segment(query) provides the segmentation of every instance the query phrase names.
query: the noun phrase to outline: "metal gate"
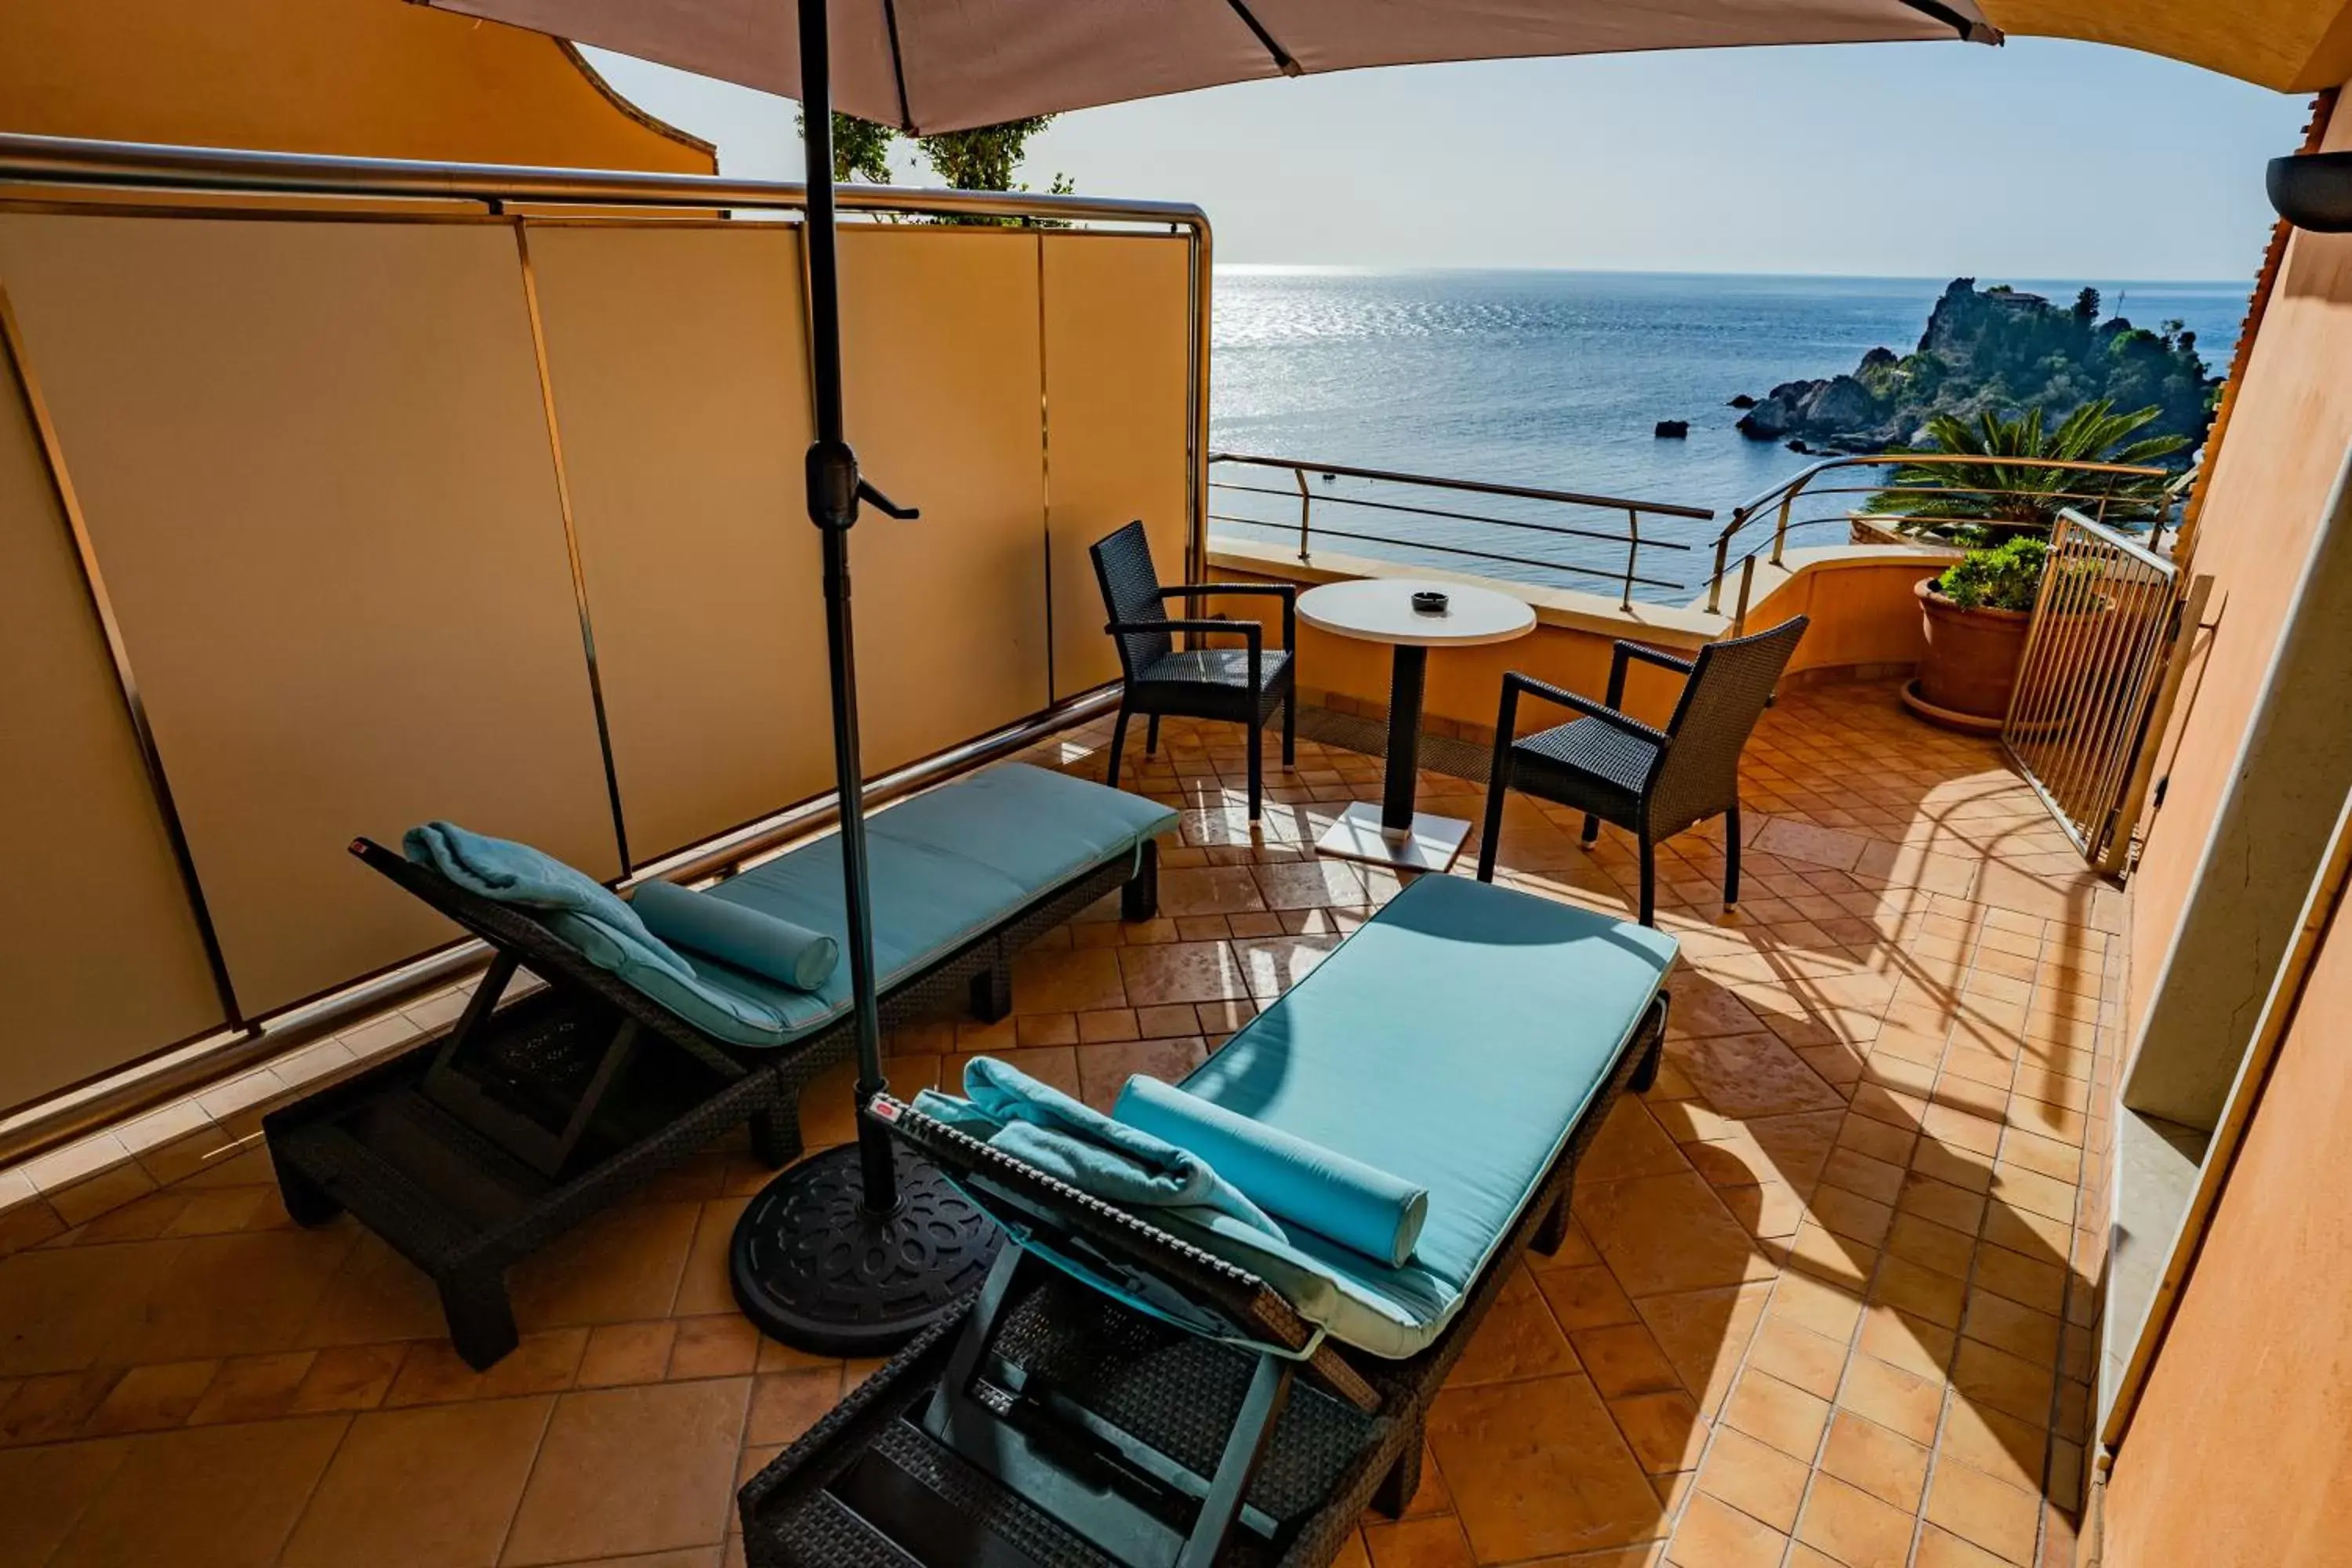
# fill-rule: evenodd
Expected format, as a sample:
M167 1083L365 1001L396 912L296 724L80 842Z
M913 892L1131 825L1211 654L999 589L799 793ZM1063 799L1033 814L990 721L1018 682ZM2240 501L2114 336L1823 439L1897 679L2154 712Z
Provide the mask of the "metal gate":
M2129 536L2069 509L2062 513L2053 531L2049 555L2001 737L2005 750L2089 861L2105 872L2119 871L2127 860L2156 748L2180 682L2187 645L2179 628L2196 624L2210 579L2198 578L2184 602L2176 564Z

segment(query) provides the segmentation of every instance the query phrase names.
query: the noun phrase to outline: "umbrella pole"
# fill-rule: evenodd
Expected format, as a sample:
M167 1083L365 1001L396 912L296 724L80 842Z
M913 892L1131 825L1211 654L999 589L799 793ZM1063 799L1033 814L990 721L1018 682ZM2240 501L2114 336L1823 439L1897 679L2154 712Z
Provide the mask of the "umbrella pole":
M856 1142L803 1161L772 1181L746 1207L732 1238L730 1272L739 1306L765 1333L788 1344L822 1354L865 1356L895 1351L979 1286L1002 1239L992 1224L931 1165L899 1152L867 1107L886 1085L881 1061L856 682L848 543L862 501L895 518L915 519L864 480L845 434L826 0L799 0L799 36L807 168L806 246L814 438L806 455L807 512L821 533L846 932L858 1069L856 1089Z
M856 458L845 437L838 295L838 267L825 6L821 0L802 0L799 9L807 171L806 245L814 437L805 459L809 517L821 534L847 944L858 1064L856 1097L863 1203L878 1215L898 1208L897 1182L888 1135L864 1110L886 1086L880 1058L878 1008L874 968L848 553L849 531L857 518L860 481Z

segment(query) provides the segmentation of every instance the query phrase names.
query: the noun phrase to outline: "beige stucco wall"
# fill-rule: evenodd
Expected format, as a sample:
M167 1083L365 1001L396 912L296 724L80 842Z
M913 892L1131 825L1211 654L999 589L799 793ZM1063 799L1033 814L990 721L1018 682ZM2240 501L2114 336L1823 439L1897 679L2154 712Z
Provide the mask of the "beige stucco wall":
M649 120L611 93L566 47L542 36L390 0L9 0L0 6L0 130L60 136L324 153L711 174L716 159L708 144Z
M2339 910L2329 927L2132 1425L2118 1449L2105 1500L2106 1562L2113 1568L2256 1568L2343 1563L2352 1536L2352 1479L2343 1461L2352 1447L2352 1165L2335 1155L2352 1109L2352 1051L2346 1050L2346 1019L2352 1016L2352 931Z
M2249 360L2227 437L2217 458L2192 569L2216 580L2206 619L2216 626L2175 725L2166 804L2152 818L2133 889L2128 1000L2130 1026L2137 1034L2225 794L2315 535L2352 436L2352 237L2295 234ZM2324 145L2332 152L2352 148L2352 115L2333 125Z

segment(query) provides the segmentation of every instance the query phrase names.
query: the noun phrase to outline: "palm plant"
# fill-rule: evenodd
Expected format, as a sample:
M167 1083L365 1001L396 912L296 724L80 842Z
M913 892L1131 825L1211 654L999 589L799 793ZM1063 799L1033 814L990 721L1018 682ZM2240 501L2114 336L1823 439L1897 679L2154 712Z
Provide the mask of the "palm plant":
M1906 465L1864 506L1866 512L1900 514L1911 527L1937 527L1966 542L1982 542L2022 533L2047 533L2064 507L2075 506L2109 522L2147 521L2159 516L2166 502L2166 475L2126 475L2000 462L2002 458L2039 458L2072 462L2150 466L2188 447L2190 438L2177 434L2131 438L2161 413L2155 405L2118 415L2109 399L2083 404L2053 430L2045 430L2043 410L2038 405L2010 420L1986 411L1974 426L1952 415L1937 415L1925 426L1930 444L1916 449L1984 460Z

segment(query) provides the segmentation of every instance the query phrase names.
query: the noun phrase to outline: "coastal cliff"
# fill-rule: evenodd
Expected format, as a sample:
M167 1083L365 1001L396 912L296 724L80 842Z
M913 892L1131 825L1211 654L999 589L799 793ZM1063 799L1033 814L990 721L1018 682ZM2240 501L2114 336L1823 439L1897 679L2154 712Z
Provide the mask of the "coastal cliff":
M1970 421L1985 411L2006 415L2037 405L2053 425L2086 402L2106 398L2123 411L2155 405L2160 413L2146 432L2189 437L2191 452L2204 438L2219 384L2197 353L2195 335L2171 321L2157 332L2135 327L2120 315L2099 320L2099 294L2085 288L2070 309L2000 285L1979 290L1973 279L1955 279L1934 307L1916 351L1906 356L1884 347L1871 349L1852 374L1777 385L1739 420L1739 431L1757 440L1799 439L1837 451L1881 450L1912 446L1928 417L1947 414Z

